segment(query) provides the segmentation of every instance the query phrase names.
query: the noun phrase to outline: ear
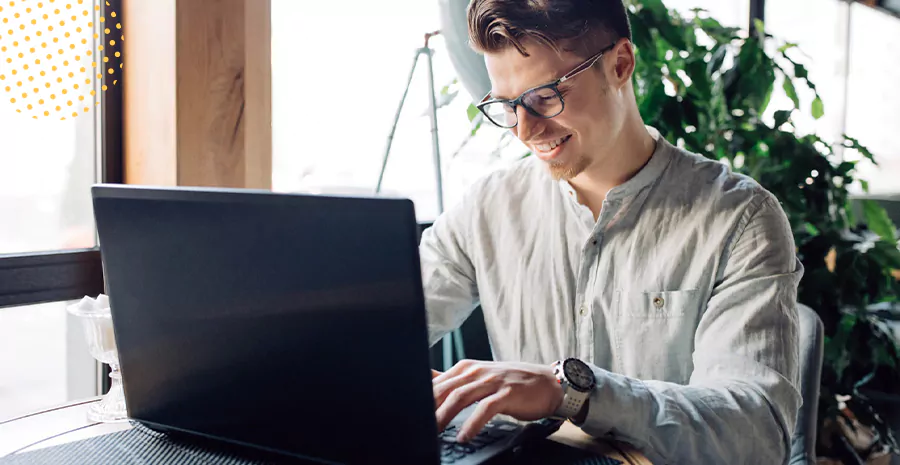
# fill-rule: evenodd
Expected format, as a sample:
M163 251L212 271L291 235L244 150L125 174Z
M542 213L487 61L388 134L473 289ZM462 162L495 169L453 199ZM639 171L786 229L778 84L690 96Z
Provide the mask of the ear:
M636 61L633 44L626 38L621 38L609 53L610 55L607 75L608 81L613 88L620 89L630 82L634 72Z

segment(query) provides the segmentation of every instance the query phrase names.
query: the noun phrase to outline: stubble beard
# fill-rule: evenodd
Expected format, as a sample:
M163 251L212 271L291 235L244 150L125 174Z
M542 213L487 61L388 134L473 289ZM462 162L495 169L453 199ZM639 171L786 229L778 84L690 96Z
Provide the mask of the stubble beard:
M581 154L576 159L571 161L551 162L547 163L548 169L552 178L557 181L564 180L568 181L582 173L589 166L589 160Z

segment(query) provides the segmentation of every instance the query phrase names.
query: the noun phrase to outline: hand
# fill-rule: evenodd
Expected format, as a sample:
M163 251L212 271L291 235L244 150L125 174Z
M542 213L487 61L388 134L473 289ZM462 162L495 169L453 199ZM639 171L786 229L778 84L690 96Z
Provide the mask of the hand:
M530 421L547 417L553 414L562 403L564 394L550 366L522 363L496 362L486 362L462 360L445 373L432 370L438 428L442 431L461 411L475 402L479 402L472 416L464 423L457 437L458 441L465 442L475 436L496 414L505 414L521 420Z

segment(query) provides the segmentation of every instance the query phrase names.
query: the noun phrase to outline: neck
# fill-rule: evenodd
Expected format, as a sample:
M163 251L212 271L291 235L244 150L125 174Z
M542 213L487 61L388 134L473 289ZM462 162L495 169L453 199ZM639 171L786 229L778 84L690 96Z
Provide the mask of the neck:
M600 208L609 190L624 183L636 175L651 158L656 148L656 141L647 130L639 116L627 121L614 144L604 148L604 153L596 154L598 162L593 163L583 172L569 181L570 185L576 190L582 203L590 208L596 219L599 215Z

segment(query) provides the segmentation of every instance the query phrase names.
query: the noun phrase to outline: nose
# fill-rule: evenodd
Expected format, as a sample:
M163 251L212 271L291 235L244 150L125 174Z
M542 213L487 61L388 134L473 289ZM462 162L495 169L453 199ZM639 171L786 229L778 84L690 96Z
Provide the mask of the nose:
M516 108L517 126L513 129L514 133L521 141L527 141L535 132L539 124L539 119L527 111L524 107L520 105Z

